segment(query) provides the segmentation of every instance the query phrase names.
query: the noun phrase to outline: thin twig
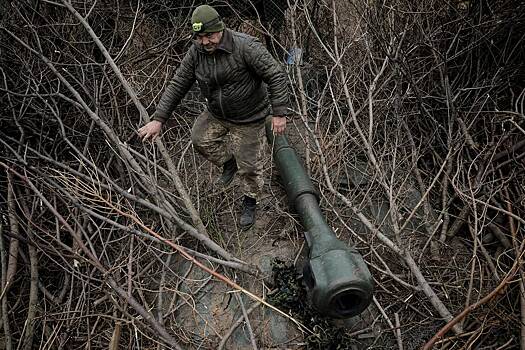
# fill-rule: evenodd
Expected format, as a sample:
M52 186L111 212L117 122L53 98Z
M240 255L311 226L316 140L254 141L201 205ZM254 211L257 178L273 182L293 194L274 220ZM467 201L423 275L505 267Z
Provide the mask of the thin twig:
M400 346L400 350L402 350L402 344L400 345L399 340L401 339L398 339L396 328L388 316L383 308L378 301L374 295L373 297L373 301L376 306L387 323L390 329L391 329L395 336L398 342L398 347Z
M21 343L24 350L29 350L33 348L33 341L35 326L35 321L38 305L39 298L38 297L39 267L37 250L34 244L28 244L28 248L30 264L30 285L28 309L25 325L26 327L24 337ZM23 197L18 196L18 200L24 211L33 213L36 211L34 210L29 211L27 204ZM27 237L29 241L34 241L33 233L29 225L26 231ZM33 210L35 208L36 199L33 202Z
M222 339L217 348L217 350L222 350L227 342L228 340L236 329L242 324L245 318L244 312L243 315L238 318L224 335ZM261 305L261 303L257 302L255 302L246 312L246 316L250 315L255 309Z
M253 332L249 318L241 296L237 292L235 295L243 314L250 338L251 343L254 350L258 350L256 343L255 336Z
M8 210L8 214L11 232L13 236L10 241L9 248L8 262L6 274L6 282L5 287L7 290L11 287L14 277L16 273L18 264L17 263L18 259L19 241L16 237L20 236L18 217L16 214L16 208L15 201L13 176L9 171L7 175L8 183L7 200Z
M396 337L398 344L398 346L399 350L403 350L404 349L403 344L401 333L401 326L400 322L399 315L398 313L394 313L395 321L395 327Z
M0 251L1 273L1 283L2 291L1 295L2 317L2 322L4 330L5 342L5 346L6 350L12 350L12 338L11 329L9 321L9 312L7 299L6 295L7 289L7 261L5 251L4 241L4 237L3 231L4 229L2 220L0 220Z

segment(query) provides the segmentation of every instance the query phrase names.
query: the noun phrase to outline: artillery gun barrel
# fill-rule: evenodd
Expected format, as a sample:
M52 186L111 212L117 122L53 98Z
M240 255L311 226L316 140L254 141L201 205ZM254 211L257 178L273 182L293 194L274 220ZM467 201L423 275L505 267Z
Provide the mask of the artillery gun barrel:
M332 229L326 222L318 204L319 196L293 148L288 142L284 135L274 135L271 129L271 123L269 119L266 125L266 132L268 141L273 150L273 159L277 167L284 186L286 190L290 207L297 213L304 228L309 251L308 260L303 269L303 277L308 290L309 299L312 304L320 313L333 318L348 318L359 314L365 310L372 300L373 292L373 279L362 257L354 247L349 247L338 239Z

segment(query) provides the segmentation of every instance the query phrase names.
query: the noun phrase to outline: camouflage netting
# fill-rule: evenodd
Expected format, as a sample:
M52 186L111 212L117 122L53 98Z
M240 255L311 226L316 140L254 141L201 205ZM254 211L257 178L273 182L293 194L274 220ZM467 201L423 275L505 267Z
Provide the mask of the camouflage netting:
M282 309L308 326L312 332L302 331L249 298L238 298L237 288L210 275L209 269L264 297L304 301L300 275L284 267L274 283L269 280L272 259L277 256L289 266L304 259L303 233L297 218L290 211L268 153L265 190L255 228L246 233L237 226L240 195L235 185L223 191L213 184L217 171L195 152L188 141L192 123L205 104L193 88L165 129L161 144L141 143L135 132L151 112L191 42L188 20L196 1L21 1L0 3L0 176L1 348L90 349L231 348L323 349L419 349L448 324L433 347L451 349L473 348L494 349L519 348L525 325L523 263L525 228L525 45L525 4L517 0L429 1L213 1L229 27L259 36L288 74L296 117L291 118L287 132L319 190L321 208L340 239L355 246L364 257L376 282L375 301L361 316L344 322L321 319L313 324L311 311L282 302ZM186 252L203 264L208 272L189 262ZM450 320L472 304L459 322Z

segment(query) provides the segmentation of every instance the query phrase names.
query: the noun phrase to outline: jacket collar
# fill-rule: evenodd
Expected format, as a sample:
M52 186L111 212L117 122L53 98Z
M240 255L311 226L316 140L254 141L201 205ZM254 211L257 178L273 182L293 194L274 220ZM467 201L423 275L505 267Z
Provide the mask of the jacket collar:
M217 50L222 50L228 53L232 53L233 49L233 36L230 30L226 28L223 32L223 35L219 44L217 48Z

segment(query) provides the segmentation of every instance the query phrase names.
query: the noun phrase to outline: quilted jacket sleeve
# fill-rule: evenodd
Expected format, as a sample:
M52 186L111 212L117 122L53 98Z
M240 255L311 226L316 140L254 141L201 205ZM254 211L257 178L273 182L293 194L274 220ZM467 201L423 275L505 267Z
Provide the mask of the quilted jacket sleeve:
M243 49L245 62L268 86L270 101L274 115L288 115L292 113L289 107L289 99L287 85L287 77L279 65L260 41L254 38L250 38L245 44Z
M189 90L195 81L194 60L194 56L192 52L194 48L192 47L185 55L172 79L170 80L166 89L162 95L152 119L164 123L171 115L174 110Z

